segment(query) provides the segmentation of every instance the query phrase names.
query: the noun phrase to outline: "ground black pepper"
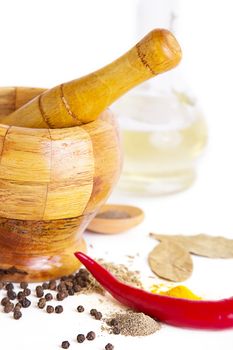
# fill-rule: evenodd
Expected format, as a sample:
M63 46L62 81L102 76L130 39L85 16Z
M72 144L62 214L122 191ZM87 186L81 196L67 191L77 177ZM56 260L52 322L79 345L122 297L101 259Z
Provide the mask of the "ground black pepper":
M83 343L85 340L85 335L83 334L78 334L77 337L77 342L79 343Z
M86 339L90 341L94 340L96 336L95 332L91 331L87 333L86 338Z

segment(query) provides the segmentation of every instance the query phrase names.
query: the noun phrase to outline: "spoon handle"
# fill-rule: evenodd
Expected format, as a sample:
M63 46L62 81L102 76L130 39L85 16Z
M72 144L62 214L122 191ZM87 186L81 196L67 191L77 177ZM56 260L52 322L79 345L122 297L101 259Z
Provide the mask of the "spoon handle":
M90 122L96 119L100 113L122 95L132 88L146 80L154 76L169 70L176 66L179 62L181 58L181 49L176 39L168 30L162 29L156 29L147 34L144 38L131 49L113 62L97 71L75 80L60 85L47 91L13 113L1 119L1 122L10 125L14 125L39 128L56 128L69 127Z

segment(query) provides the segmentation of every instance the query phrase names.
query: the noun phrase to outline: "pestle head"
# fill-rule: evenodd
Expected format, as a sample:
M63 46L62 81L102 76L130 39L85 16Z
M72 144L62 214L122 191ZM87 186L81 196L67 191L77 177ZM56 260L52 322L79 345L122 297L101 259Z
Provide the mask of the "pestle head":
M175 67L180 61L182 57L182 52L179 43L171 32L165 29L155 29L145 36L136 46L138 55L141 60L146 67L150 70L153 75L156 75L167 71Z

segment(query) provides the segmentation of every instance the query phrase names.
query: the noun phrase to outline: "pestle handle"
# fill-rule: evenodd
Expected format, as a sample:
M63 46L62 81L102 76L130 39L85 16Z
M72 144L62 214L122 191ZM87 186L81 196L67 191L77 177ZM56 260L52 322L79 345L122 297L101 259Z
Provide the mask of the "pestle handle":
M75 126L90 122L96 119L100 113L126 92L137 85L150 78L173 68L178 64L181 58L181 50L179 45L172 33L164 29L155 29L148 34L130 50L115 61L95 72L75 80L60 85L45 92L17 110L13 113L1 119L1 123L28 127L43 128L59 128Z

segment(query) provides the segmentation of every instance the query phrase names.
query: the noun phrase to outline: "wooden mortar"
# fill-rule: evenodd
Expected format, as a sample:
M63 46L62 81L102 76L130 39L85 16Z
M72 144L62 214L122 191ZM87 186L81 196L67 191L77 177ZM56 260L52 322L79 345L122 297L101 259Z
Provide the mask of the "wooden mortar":
M73 256L73 252L78 250L85 251L85 243L82 237L82 233L99 208L104 204L120 174L121 158L117 126L111 112L107 109L93 122L81 126L59 129L36 129L4 125L0 125L0 262L0 280L23 281L35 281L52 279L74 272L79 266L78 260ZM0 119L43 91L42 89L8 88L0 88Z

